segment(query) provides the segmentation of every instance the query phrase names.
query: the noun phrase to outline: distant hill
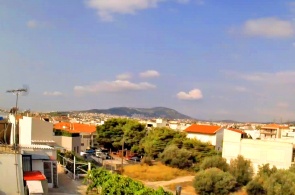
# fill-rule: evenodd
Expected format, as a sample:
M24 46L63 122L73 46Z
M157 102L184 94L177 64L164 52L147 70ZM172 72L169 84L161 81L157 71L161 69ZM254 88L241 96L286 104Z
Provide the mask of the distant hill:
M177 119L192 119L192 118L186 115L180 113L175 110L168 108L163 107L145 108L140 108L120 107L114 107L116 108L104 109L93 109L84 111L82 112L97 113L101 113L106 114L124 116L133 117L137 117L156 118Z

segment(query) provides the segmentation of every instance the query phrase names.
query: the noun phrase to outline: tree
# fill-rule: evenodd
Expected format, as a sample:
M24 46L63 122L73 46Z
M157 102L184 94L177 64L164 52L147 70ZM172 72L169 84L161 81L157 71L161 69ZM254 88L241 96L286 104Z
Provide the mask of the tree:
M232 159L230 162L229 172L236 178L237 184L239 186L243 186L247 184L248 182L252 180L253 174L254 174L252 165L250 160L246 160L243 156L239 155L236 159Z
M227 195L235 189L236 182L234 177L229 173L216 168L210 168L205 170L199 171L196 175L193 183L196 193L202 195Z
M172 167L175 167L180 169L184 169L189 168L191 167L193 163L193 159L192 154L191 152L183 148L179 149L176 145L169 145L171 146L167 146L163 152L159 156L159 158L163 163Z
M263 186L266 180L273 174L277 172L277 169L274 165L271 169L270 166L268 163L261 166L259 166L259 169L255 178L247 184L246 189L248 195L263 195L267 194L266 190Z
M123 135L124 137L124 147L130 150L132 146L137 145L138 145L140 141L144 136L146 133L145 126L134 120L115 118L117 119L112 119L108 120L102 125L97 127L97 135L98 133L97 139L98 143L102 145L107 148L118 149L120 149L122 145Z
M295 195L295 173L292 172L287 170L278 170L278 171L274 173L264 182L263 186L266 191L268 195Z
M150 130L147 135L141 142L140 146L143 148L147 156L154 158L157 158L159 154L163 152L166 147L167 146L172 144L174 139L185 139L186 135L185 133L176 131L165 127L160 127L162 128L155 128Z
M216 156L205 157L201 164L200 165L200 169L203 170L210 168L213 168L214 167L219 169L225 172L229 170L229 166L226 161L227 160L221 157L222 156L214 155Z

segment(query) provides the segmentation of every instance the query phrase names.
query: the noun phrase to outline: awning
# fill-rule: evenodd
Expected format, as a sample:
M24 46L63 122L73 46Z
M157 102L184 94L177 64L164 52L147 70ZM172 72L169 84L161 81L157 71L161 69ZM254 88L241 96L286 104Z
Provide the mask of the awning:
M24 153L22 154L26 155L30 155L32 156L32 160L49 160L50 158L45 152L41 151L24 151Z
M27 181L33 181L40 180L38 181L45 180L46 180L46 177L39 171L25 171L23 175L24 180Z
M41 181L28 181L26 182L29 190L30 194L36 193L41 194L39 193L44 193Z

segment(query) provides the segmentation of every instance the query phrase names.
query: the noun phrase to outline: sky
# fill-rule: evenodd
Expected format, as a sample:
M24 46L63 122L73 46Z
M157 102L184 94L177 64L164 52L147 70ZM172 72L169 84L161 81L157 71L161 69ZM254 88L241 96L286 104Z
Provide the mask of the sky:
M14 0L2 0L0 4L0 108L12 108L15 104L17 96L5 91L12 89L29 88L29 93L19 95L18 104L21 110L28 109L35 111L64 111L69 110L104 109L115 107L138 107L142 108L161 107L168 107L195 118L206 120L236 120L246 122L255 121L264 122L286 122L295 121L295 1L275 0L225 0L221 1L213 0L58 0L43 1L29 0L24 1Z

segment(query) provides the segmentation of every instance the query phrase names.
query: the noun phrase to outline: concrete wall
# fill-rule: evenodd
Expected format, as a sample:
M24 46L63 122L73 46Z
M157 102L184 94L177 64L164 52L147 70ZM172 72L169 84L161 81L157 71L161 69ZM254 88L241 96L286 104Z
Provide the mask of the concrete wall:
M220 130L216 132L216 139L215 150L222 152L220 151L222 151L223 143L224 130L223 128L221 129Z
M74 151L75 148L75 152L79 154L81 150L81 138L79 137L75 137L59 136L53 136L53 139L56 143L57 144L62 147L69 151ZM78 152L77 150L78 147Z
M44 171L43 160L32 160L32 170L35 171L39 171L44 174Z
M241 155L248 159L253 163L254 171L257 172L259 165L267 164L268 162L271 166L275 166L278 168L288 169L291 165L293 152L293 143L284 142L268 140L264 140L242 139L240 138L240 134L229 130L224 130L224 136L222 156L227 159L227 162L230 162L231 159L235 158L239 155Z
M23 178L22 165L22 157L20 154L16 154L16 160L17 162L15 163L15 154L0 154L0 171L1 175L0 180L0 194L12 195L23 194L24 194ZM15 164L18 164L18 168L16 171L16 166ZM18 188L20 193L18 193L17 194Z
M199 140L203 142L208 142L213 145L215 146L216 144L216 137L215 135L203 134L191 133L187 133L187 138L195 139Z
M23 119L20 119L19 122L20 130L19 143L22 145L29 145L31 144L31 140L52 140L53 138L53 125L52 123L41 120L39 118L25 117L24 115Z

